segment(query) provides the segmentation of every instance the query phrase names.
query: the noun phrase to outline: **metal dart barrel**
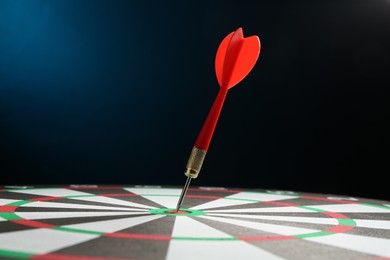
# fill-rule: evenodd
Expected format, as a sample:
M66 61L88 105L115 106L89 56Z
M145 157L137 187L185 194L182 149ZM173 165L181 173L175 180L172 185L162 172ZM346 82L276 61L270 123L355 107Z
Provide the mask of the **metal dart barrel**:
M187 176L187 179L180 196L176 209L176 211L179 211L181 205L187 192L189 186L192 178L197 178L201 169L204 160L206 155L207 151L193 147L189 158L187 163L185 175Z

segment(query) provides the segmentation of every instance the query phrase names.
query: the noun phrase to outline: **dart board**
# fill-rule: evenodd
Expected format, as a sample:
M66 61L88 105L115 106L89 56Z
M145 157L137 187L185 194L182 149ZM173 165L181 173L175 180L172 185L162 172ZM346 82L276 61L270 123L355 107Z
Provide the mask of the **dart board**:
M390 259L390 202L341 196L255 189L237 189L206 187L190 187L179 213L174 210L181 191L179 187L141 186L123 186L72 185L59 187L31 186L18 187L12 186L0 187L0 259L51 259L55 260L130 259L221 259L350 259L369 260Z

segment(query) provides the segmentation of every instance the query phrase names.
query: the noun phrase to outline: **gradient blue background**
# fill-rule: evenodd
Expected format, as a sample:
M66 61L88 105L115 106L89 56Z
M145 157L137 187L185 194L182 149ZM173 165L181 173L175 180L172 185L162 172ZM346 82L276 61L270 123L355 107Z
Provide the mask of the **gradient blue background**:
M247 78L230 91L201 174L193 185L242 187L319 192L390 199L390 189L386 179L389 173L390 59L390 0L290 1L196 1L0 0L0 184L54 184L69 183L181 185L185 182L183 171L192 146L218 90L214 72L214 55L219 44L226 35L241 26L246 36L258 34L262 43L262 51L258 63Z

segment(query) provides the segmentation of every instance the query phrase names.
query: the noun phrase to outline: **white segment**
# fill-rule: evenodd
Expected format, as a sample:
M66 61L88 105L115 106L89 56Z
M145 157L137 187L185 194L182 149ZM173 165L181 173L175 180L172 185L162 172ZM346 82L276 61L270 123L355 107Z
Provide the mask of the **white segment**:
M308 207L312 207L314 208L332 212L345 213L390 213L390 209L386 209L378 207L370 206L359 204L330 204L326 205L320 205L306 206Z
M342 248L374 255L384 257L390 257L390 240L381 238L368 237L356 235L338 233L333 235L314 237L304 238L307 240L336 247Z
M222 191L227 190L226 188L222 187L211 187L201 186L197 188L201 189L199 190L203 190L210 191L215 190Z
M111 210L130 211L144 211L146 210L136 209L132 208L132 209L120 207L101 206L89 205L78 204L64 203L53 202L37 201L39 202L34 202L22 205L19 207L32 207L53 208L61 208L82 209L88 209L107 210Z
M136 215L145 214L142 212L17 212L16 214L21 217L21 218L30 220L45 219L51 219L70 218L91 217L112 216L119 216Z
M36 254L43 254L58 250L81 243L91 240L100 236L97 235L80 233L68 232L50 229L30 229L26 230L0 233L0 250L4 250L17 251Z
M198 216L202 218L216 221L230 224L243 227L254 229L282 235L296 235L317 232L321 230L317 230L302 228L287 226L278 225L272 224L268 224L255 222L240 220L223 218L219 217L203 216Z
M209 213L208 216L226 217L243 218L251 219L268 220L282 221L300 223L324 224L329 225L337 225L338 223L337 219L333 218L322 218L310 217L306 217L274 216L250 215L238 214L227 214Z
M153 207L140 204L127 201L113 198L102 196L94 196L92 197L79 197L71 198L69 199L80 200L85 201L102 203L106 203L114 205L119 205L129 207L136 207L149 209L153 208Z
M303 208L297 207L266 207L262 208L256 208L238 209L234 209L214 210L207 210L208 213L258 213L270 213L274 212L287 213L309 213L316 212L311 210Z
M246 199L261 201L272 201L285 200L298 198L300 196L288 195L272 194L266 193L246 192L241 192L233 195L227 196L226 198Z
M5 199L1 199L0 197L0 206L3 205L4 205L15 202L19 201L20 200Z
M277 194L284 195L288 194L289 195L297 195L297 193L293 191L283 190L267 190L266 192L273 194Z
M233 238L232 236L225 233L193 219L188 217L176 217L173 229L172 236L175 237L193 237L195 238L199 237L216 238Z
M179 199L179 196L142 196L142 197L154 202L164 207L169 208L176 208L177 203Z
M282 195L263 193L241 192L236 194L232 195L203 204L202 204L192 208L195 209L205 209L221 207L230 206L241 205L248 204L257 203L257 201L271 201L291 199L297 198L299 196L292 196ZM246 200L244 199L252 200L257 200L255 201L244 201ZM236 200L229 200L231 199L238 199ZM243 199L245 200L239 200L239 199Z
M334 196L330 196L328 197L327 198L327 199L334 200L346 200L355 201L359 201L358 199L351 197L344 197Z
M179 197L181 193L181 189L173 188L123 188L123 189L138 195L149 195L147 194L156 195L179 195Z
M6 219L4 219L1 217L0 216L0 221L6 221Z
M192 209L205 209L222 207L231 206L242 205L256 203L258 202L239 200L220 199L218 199L216 200L199 205L195 207L192 207Z
M106 232L114 232L135 226L141 224L158 219L164 217L164 215L149 215L147 216L133 217L120 219L100 221L83 223L79 224L66 225L62 227L72 228L91 231Z
M60 188L40 188L42 189L36 188L38 189L15 190L9 190L9 192L21 193L26 194L38 195L43 196L59 197L70 196L76 196L89 195L93 195L93 194L77 191L68 189Z
M178 260L176 259L195 260L203 259L212 260L226 260L249 259L279 260L284 259L271 253L245 242L241 241L204 241L172 240L171 239L168 250L166 260Z
M380 229L386 229L390 230L390 221L382 220L374 220L356 219L352 219L356 222L356 226L359 227L369 228Z

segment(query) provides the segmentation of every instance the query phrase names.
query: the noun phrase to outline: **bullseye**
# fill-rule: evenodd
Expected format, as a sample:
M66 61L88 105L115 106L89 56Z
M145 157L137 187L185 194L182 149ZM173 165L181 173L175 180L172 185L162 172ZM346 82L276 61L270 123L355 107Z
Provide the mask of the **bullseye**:
M159 215L176 216L198 216L205 215L206 213L206 212L199 210L188 209L182 208L178 211L175 210L177 209L171 208L159 208L157 209L153 209L149 210L150 213Z
M165 211L169 214L176 214L183 215L191 213L190 212L178 210L179 211L173 210L167 210L169 211Z

